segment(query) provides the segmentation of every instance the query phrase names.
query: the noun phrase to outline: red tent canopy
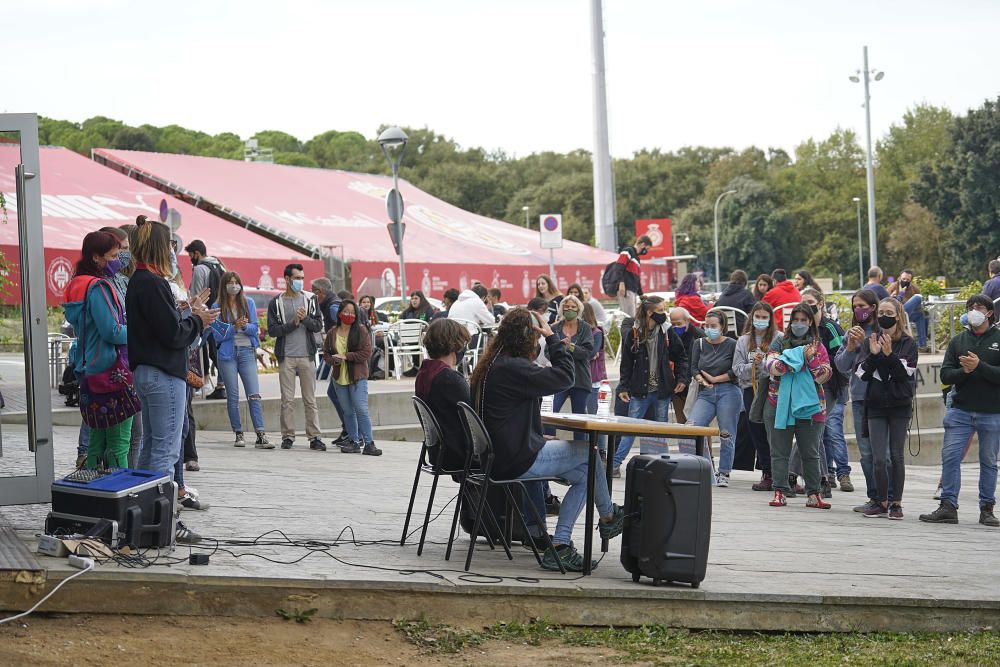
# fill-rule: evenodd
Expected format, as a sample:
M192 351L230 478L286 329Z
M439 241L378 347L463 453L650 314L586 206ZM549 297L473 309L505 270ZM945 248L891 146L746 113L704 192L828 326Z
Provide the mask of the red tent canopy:
M161 200L181 213L181 225L177 232L186 243L196 238L203 240L211 254L220 258L228 268L239 273L245 284L268 288L283 288L282 272L285 264L298 261L306 267L307 276L317 277L323 274L322 262L240 228L157 190L102 167L82 156L64 148L46 147L40 150L43 229L48 304L56 306L62 302L63 289L72 275L84 235L105 226L118 226L132 222L141 213L158 220ZM9 262L17 263L19 259L14 169L20 158L19 146L0 145L0 189L6 196L9 222L0 226L0 246ZM6 303L19 303L18 271L9 274L15 284L7 288L3 298ZM190 263L186 254L180 251L179 262L183 273L190 277Z
M365 279L374 280L387 295L397 289L398 260L387 233L386 196L393 182L386 176L171 154L95 149L94 159L180 196L218 214L275 238L284 238L308 250L343 256L351 264L352 282L356 290ZM516 303L533 295L535 276L548 272L549 252L540 248L538 232L464 211L401 181L400 190L405 202L407 287L438 295L448 287L465 288L474 280L503 289L504 298ZM579 243L566 241L563 248L554 250L557 280L564 290L572 281L590 285L598 283L604 266L616 255Z

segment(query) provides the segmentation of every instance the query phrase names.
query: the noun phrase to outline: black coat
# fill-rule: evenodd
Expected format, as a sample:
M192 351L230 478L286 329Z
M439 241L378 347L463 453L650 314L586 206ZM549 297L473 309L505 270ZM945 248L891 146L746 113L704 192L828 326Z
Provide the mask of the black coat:
M751 292L747 289L745 285L740 285L733 283L727 285L714 305L736 308L748 314L757 301ZM737 331L742 332L744 328L746 317L738 314L736 316Z
M660 327L658 338L658 398L667 400L673 396L677 382L688 383L690 376L688 355L681 340L670 327ZM637 340L637 330L634 326L626 331L621 345L620 389L638 397L646 397L649 391L649 357L646 343Z
M893 342L891 355L886 355L881 352L868 355L861 365L864 374L862 379L868 383L865 399L866 409L911 407L915 394L915 370L917 365L918 353L916 342L908 335L904 335L898 340ZM914 374L908 373L904 367L903 360L910 369L914 369ZM880 380L873 377L877 370ZM868 346L866 339L862 344Z

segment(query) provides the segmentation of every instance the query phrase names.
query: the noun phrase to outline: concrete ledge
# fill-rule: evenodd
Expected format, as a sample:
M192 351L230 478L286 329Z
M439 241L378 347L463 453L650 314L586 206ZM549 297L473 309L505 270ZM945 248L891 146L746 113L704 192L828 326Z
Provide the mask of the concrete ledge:
M1000 601L926 599L852 596L776 595L701 592L682 585L656 588L648 585L609 590L499 584L453 586L445 584L210 577L112 571L90 573L68 586L45 605L47 612L260 617L273 616L277 608L318 608L317 616L334 619L383 620L423 618L435 623L469 626L543 618L561 625L602 626L633 626L652 624L701 629L822 632L873 631L960 631L994 625L1000 612ZM70 572L50 572L49 583L45 588L0 582L0 608L11 611L28 607Z

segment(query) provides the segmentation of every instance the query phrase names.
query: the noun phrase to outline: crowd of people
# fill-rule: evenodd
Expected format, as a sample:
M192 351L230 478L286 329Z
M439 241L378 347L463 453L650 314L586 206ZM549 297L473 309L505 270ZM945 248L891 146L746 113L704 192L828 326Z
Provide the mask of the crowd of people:
M420 290L412 293L400 318L428 323L424 339L427 359L380 358L387 319L370 296L336 292L327 277L314 277L307 290L303 265L292 263L284 268L284 290L266 303L266 327L242 280L196 240L184 247L194 267L186 287L176 260L180 240L166 225L139 216L134 224L87 233L74 276L66 291L65 315L77 338L69 357L81 387L80 467L138 467L160 472L177 481L182 509L208 509L196 490L184 484L184 473L199 470L192 400L214 363L218 371L217 394L225 397L235 447L247 447L239 397L246 399L256 449L274 449L264 420L257 355L266 337L277 361L280 392L280 449L294 448L296 404L302 403L309 450L324 451L315 384L322 380L342 425L334 444L341 452L378 456L368 405L368 381L409 360L419 396L426 398L452 443L464 441L455 408L460 400L477 407L493 439L501 478L559 476L571 484L560 504L545 485L531 492L540 512L558 514L553 550L542 565L576 571L584 565L569 536L585 499L586 451L558 439L540 425L540 400L551 395L555 412L568 401L574 413L597 413L598 389L608 379L605 350L611 324L601 302L584 285L572 284L564 295L550 276L537 277L535 297L525 306L506 309L501 292L476 282L467 290L448 289L438 310ZM643 237L620 254L621 280L614 285L623 315L615 414L666 421L705 425L717 421L721 432L714 485L728 487L741 434L762 477L751 488L770 493L769 506L780 507L802 494L808 508L829 509L833 490L854 492L843 424L849 402L868 501L855 508L864 517L902 519L906 445L915 398L917 362L927 343L927 318L913 272L906 269L886 290L879 267L869 270L869 283L852 295L850 313L840 314L807 270L790 275L780 267L751 281L744 271L734 271L716 299L706 300L700 275L683 276L670 311L663 297L641 295L640 265L650 240ZM992 292L1000 292L1000 262L993 261L984 293L967 300L964 330L950 341L941 372L947 406L939 509L920 517L921 521L957 523L960 464L974 433L980 440L980 522L995 527L996 456L1000 435L1000 330L996 329ZM620 534L623 515L599 483L597 502L603 536ZM633 448L634 438L625 437L601 458L616 474ZM178 541L193 542L200 538L179 521ZM444 448L449 465L461 465L463 451ZM475 366L465 359L470 348L482 351Z

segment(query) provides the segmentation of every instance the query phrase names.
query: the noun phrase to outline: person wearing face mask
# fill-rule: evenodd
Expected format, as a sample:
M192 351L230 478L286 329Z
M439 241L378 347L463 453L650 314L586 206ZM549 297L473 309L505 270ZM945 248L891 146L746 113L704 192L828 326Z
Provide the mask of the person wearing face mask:
M569 388L555 393L553 399L553 412L560 412L566 400L570 400L573 414L587 414L587 406L591 391L591 361L594 351L594 335L591 326L580 318L584 306L579 298L569 294L562 299L559 308L559 318L552 328L553 333L564 342L574 361L574 384ZM586 434L574 433L575 439L587 440Z
M820 339L812 307L800 303L792 310L789 323L781 339L772 343L765 363L770 377L767 400L764 406L764 422L770 446L774 496L769 505L773 507L785 507L787 497L796 495L789 484L789 458L794 437L802 459L808 508L830 509L831 505L822 499L820 475L821 441L826 415L824 384L830 377L831 368L828 354Z
M664 300L660 297L652 296L642 300L632 326L626 331L621 343L619 397L628 406L628 417L644 417L650 408L654 407L656 421L669 422L669 407L672 397L686 387L690 377L688 356L680 339L671 327L667 325ZM623 436L613 459L615 475L620 475L619 469L634 443L634 436Z
M897 280L890 284L888 292L891 296L899 300L903 305L909 321L916 327L918 339L917 343L921 352L930 352L927 345L928 333L928 319L923 309L923 298L914 280L914 273L912 269L904 269L900 274Z
M339 325L327 333L323 346L324 360L333 366L330 383L344 412L344 421L351 441L339 446L342 453L360 453L371 456L379 456L383 453L374 442L368 403L368 382L369 362L372 351L371 336L357 317L358 307L352 300L343 300L338 315Z
M191 279L188 288L188 294L197 294L207 288L210 294L208 303L218 303L222 284L221 278L227 269L219 259L208 254L206 244L201 240L195 239L183 248L187 252L192 265ZM209 337L203 349L202 364L207 373L210 363L218 367L217 347L214 339ZM206 398L212 400L220 400L226 398L224 381L220 374L216 387Z
M773 309L765 302L758 302L748 311L748 318L742 334L737 341L733 364L733 370L737 377L740 388L743 392L744 409L749 413L757 392L768 392L768 373L764 362L773 341L780 340L782 333L775 328ZM773 491L773 484L770 449L766 430L763 423L749 420L749 432L756 451L757 467L761 468L761 480L752 486L752 490L769 492Z
M279 363L279 383L281 399L281 449L291 449L295 440L294 407L296 374L299 379L305 418L305 432L310 441L310 449L317 451L326 451L326 445L322 442L315 393L316 371L315 365L316 345L314 334L323 330L323 320L314 297L304 291L304 273L302 264L288 264L284 269L285 291L271 299L268 306L268 335L275 338L274 353Z
M74 275L65 290L64 315L73 327L77 340L70 352L70 360L79 379L81 392L81 411L93 402L89 392L87 378L106 371L117 361L119 352L128 342L124 304L110 280L122 269L119 241L114 234L100 231L87 234L83 240L81 252ZM87 431L86 459L80 467L91 469L102 467L127 468L133 415L129 416L101 429L82 424Z
M863 516L870 518L886 517L896 520L903 519L902 502L905 478L905 448L915 392L915 377L918 354L916 345L908 333L906 314L899 300L891 297L881 301L877 310L876 327L864 344L869 347L869 354L860 366L868 385L865 399L866 423L861 426L867 429L873 453L874 470L877 492L877 503L865 509Z
M617 261L613 265L609 265L609 270L613 271L613 282L617 282L617 291L613 294L609 293L608 296L617 296L619 303L619 308L629 317L636 317L636 300L642 296L641 277L641 264L640 257L646 255L653 244L649 236L643 235L637 238L634 246L627 246L620 251Z
M949 343L941 369L941 381L953 385L950 407L946 411L944 419L944 440L942 450L942 487L939 508L932 513L920 515L920 521L931 523L958 523L958 499L961 483L961 462L965 446L971 436L976 433L979 443L979 523L991 527L1000 527L1000 520L995 515L998 451L1000 447L1000 329L994 326L996 319L993 301L986 294L976 294L966 301L968 330L958 333Z
M863 378L863 373L857 372L868 354L869 348L863 344L874 330L878 298L874 292L866 288L858 291L852 296L852 327L847 331L845 342L837 352L834 359L835 368L840 372L849 376L849 390L855 435L865 482L867 500L865 504L854 507L854 511L862 513L867 509L877 504L877 488L875 483L873 457L870 440L862 427L865 423L865 397L867 393L867 382ZM891 465L891 454L887 465Z
M724 311L711 311L706 315L704 330L706 338L694 345L690 360L690 369L692 380L700 385L689 422L699 426L707 426L717 418L721 434L719 469L716 478L716 487L728 488L735 452L735 443L740 413L743 409L742 394L737 383L737 375L734 368L736 341L723 334L728 326L727 315Z
M223 288L218 305L220 312L219 320L226 326L212 326L211 334L217 342L220 372L229 389L227 396L227 411L235 437L234 447L245 447L239 404L239 378L242 382L247 398L250 416L256 435L255 447L259 449L275 449L266 437L255 351L259 344L259 326L256 306L252 298L244 294L241 278L236 272L226 272L222 278Z
M704 331L693 323L687 310L682 307L674 307L669 312L669 320L674 333L680 338L688 359L690 359L694 344L700 339L705 337ZM686 423L687 419L685 408L689 387L685 386L682 391L675 391L672 402L676 418L679 423Z
M440 449L441 465L444 469L458 470L464 467L466 437L459 416L457 405L460 401L471 405L471 399L468 382L457 369L464 357L468 347L470 336L466 328L455 320L441 319L431 323L426 332L423 341L428 357L421 366L415 381L415 395L426 402L440 425L442 438L441 446L428 450L432 457L430 462L435 463Z

